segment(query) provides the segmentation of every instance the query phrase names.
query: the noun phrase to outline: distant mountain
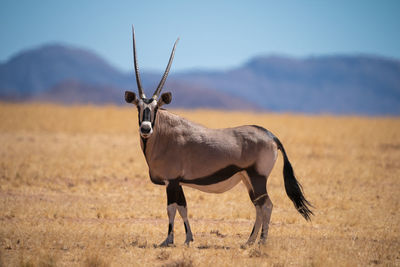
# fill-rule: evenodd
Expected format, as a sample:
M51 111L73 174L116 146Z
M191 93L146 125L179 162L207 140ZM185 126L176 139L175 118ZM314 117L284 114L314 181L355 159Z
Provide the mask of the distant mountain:
M98 56L89 51L81 49L68 47L60 45L48 45L35 49L24 51L11 58L9 61L4 64L0 65L0 93L3 98L20 98L25 99L36 94L47 90L63 80L81 80L91 84L110 84L116 86L127 82L126 77Z
M173 91L173 107L195 108L248 109L261 109L273 111L317 113L382 115L400 115L400 61L376 56L361 55L314 56L303 59L279 56L262 56L256 57L239 67L224 71L201 71L183 72L169 76L164 90ZM96 54L86 50L60 45L48 45L21 52L0 66L0 100L24 101L29 100L39 100L66 103L86 103L101 104L108 103L123 104L123 90L136 90L136 84L133 73L126 74L117 70ZM152 93L162 74L141 71L141 75L145 90L148 94Z
M52 87L48 90L41 92L30 98L31 100L47 102L51 102L67 104L123 104L124 100L122 96L123 92L121 89L109 86L99 85L86 84L79 81L73 80L66 80L59 83Z
M165 87L164 91L171 91L173 100L172 101L170 107L183 108L208 108L219 109L250 110L256 111L263 109L259 105L255 103L228 93L222 92L197 85L171 79L171 81Z
M122 73L111 66L96 54L86 50L58 45L47 45L38 48L22 52L12 58L7 62L0 65L0 99L18 101L35 100L68 104L86 103L99 104L124 104L124 90L136 88L134 73L128 74ZM178 83L173 83L174 101L172 106L198 108L202 107L227 109L231 108L240 109L257 109L257 105L246 100L242 101L237 97L225 93L212 90L199 86L187 86L187 83ZM142 72L141 77L145 88L154 89L162 74ZM167 80L166 88L171 84ZM144 90L150 94L154 91Z
M254 102L265 108L276 111L284 111L314 113L352 114L381 115L400 115L400 61L392 59L364 55L354 56L345 56L325 56L300 59L279 56L257 57L252 59L241 67L224 72L205 73L199 72L179 74L177 78L181 80L194 83L232 93Z
M124 90L115 87L109 86L86 84L80 81L72 80L67 80L57 84L48 90L41 92L30 98L30 100L48 102L52 102L66 104L115 104L120 105L125 104L124 97ZM172 90L164 90L173 92L173 100L169 107L180 108L200 108L235 109L256 110L261 108L255 104L237 97L229 96L225 93L221 93L217 91L205 89L207 88L185 86L183 83L176 83L172 82L171 85Z

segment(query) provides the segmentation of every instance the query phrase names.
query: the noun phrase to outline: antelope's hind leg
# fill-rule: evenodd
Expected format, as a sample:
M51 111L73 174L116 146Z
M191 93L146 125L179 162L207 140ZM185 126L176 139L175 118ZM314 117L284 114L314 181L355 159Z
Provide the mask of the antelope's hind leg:
M268 235L269 225L270 220L273 206L273 204L271 200L267 194L265 202L262 207L262 214L263 218L262 229L260 238L259 243L261 244L265 244Z
M167 210L169 221L167 238L159 245L162 247L173 245L174 241L174 221L177 209L184 222L185 229L186 233L186 237L185 244L189 244L193 239L192 234L187 215L187 209L186 200L184 195L183 190L179 183L175 181L171 181L167 186L166 190L167 194Z
M242 175L244 176L243 181L247 188L250 198L254 205L256 210L256 219L251 233L247 242L246 241L246 246L254 244L257 238L259 230L262 227L261 235L259 243L264 244L266 240L268 233L269 224L272 211L272 203L267 193L266 188L267 176L262 175L258 174L256 170L252 169L247 170L247 175Z

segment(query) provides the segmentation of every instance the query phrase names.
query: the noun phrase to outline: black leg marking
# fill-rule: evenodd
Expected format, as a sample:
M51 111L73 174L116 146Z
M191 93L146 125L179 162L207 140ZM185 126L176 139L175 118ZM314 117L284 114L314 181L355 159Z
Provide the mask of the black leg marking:
M185 244L188 245L189 245L189 243L193 241L193 237L190 226L187 216L187 208L182 206L178 206L178 210L184 222L185 231L186 235Z
M264 227L262 227L260 239L265 239L265 237L264 234L265 236L264 231Z
M183 191L182 186L180 186L178 180L173 180L169 182L169 183L166 190L167 190L167 204L169 205L175 203L179 206L187 207L186 206L186 200Z
M250 236L252 236L254 233L255 227L254 225Z
M190 242L193 241L193 238L189 223L187 216L187 206L185 197L183 191L182 186L179 185L179 180L178 179L174 180L170 180L168 184L166 189L167 195L167 207L169 219L168 235L166 239L160 246L168 246L173 244L173 237L174 233L173 229L174 225L174 221L176 209L178 210L184 222L185 231L186 233L186 237L185 244L189 245Z
M246 169L248 176L249 176L251 185L253 190L249 192L249 194L250 198L254 205L262 206L265 202L267 198L266 185L266 177L262 175L258 174L254 166L251 167Z
M168 231L168 235L170 235L171 234L173 229L173 225L170 223L169 222Z
M170 181L167 187L167 205L171 208L174 204L178 211L184 222L184 224L186 236L185 244L189 245L189 243L193 241L193 237L188 219L187 214L187 205L182 186L179 185L179 180L178 179Z

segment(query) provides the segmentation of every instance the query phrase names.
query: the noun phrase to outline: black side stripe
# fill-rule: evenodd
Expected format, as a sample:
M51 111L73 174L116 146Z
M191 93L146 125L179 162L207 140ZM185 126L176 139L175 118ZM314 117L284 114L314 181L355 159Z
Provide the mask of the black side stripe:
M218 183L224 181L228 179L234 175L239 172L248 169L246 168L242 168L235 165L230 165L210 175L199 178L188 180L183 179L185 178L180 178L179 181L180 182L184 184L208 185L210 185Z

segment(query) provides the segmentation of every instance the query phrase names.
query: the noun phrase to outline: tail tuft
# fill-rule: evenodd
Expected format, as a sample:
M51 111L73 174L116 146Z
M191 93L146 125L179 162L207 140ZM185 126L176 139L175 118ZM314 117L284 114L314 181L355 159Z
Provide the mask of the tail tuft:
M313 213L310 209L310 207L313 207L305 198L301 184L297 180L294 174L293 169L282 144L278 138L274 136L273 138L277 145L279 150L282 152L284 159L284 163L283 172L285 188L287 194L293 203L298 212L307 220L310 221L310 215L313 215Z

